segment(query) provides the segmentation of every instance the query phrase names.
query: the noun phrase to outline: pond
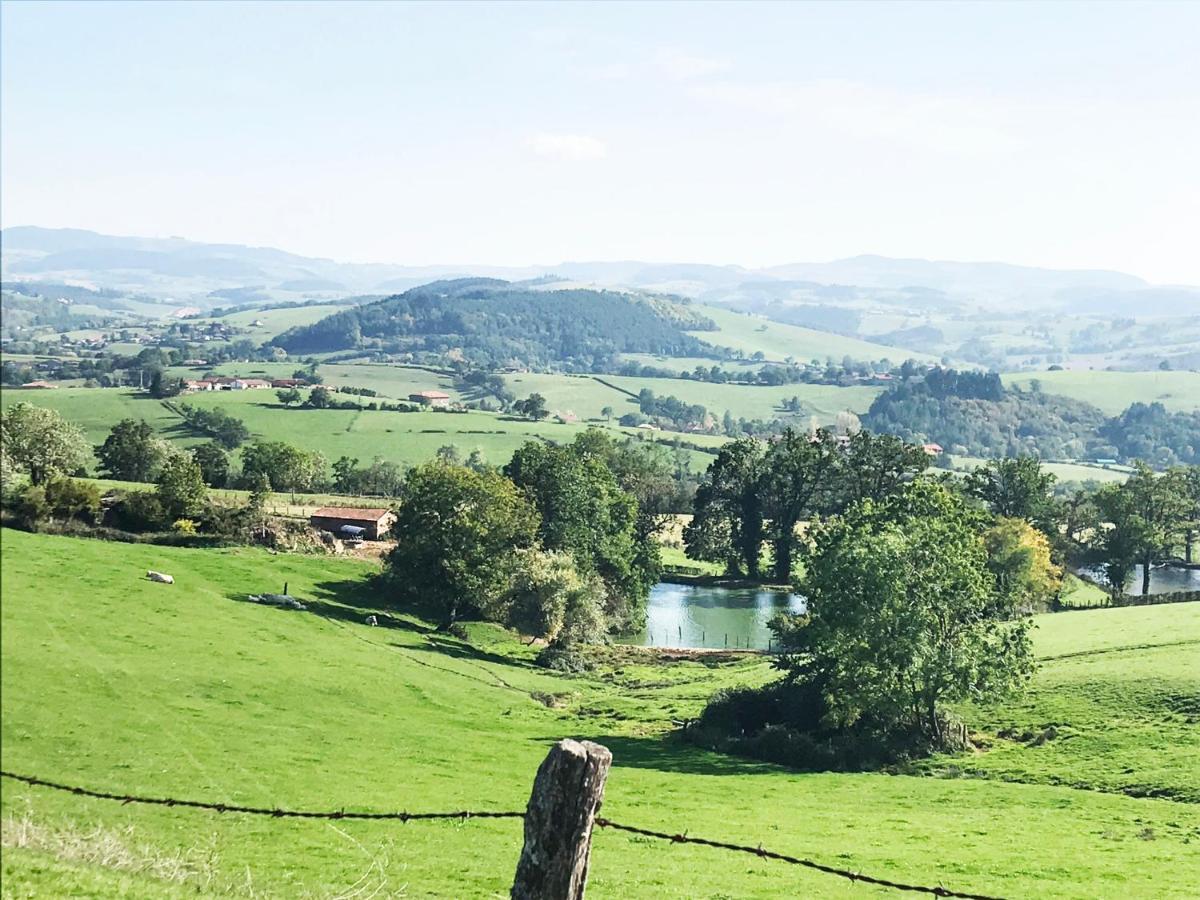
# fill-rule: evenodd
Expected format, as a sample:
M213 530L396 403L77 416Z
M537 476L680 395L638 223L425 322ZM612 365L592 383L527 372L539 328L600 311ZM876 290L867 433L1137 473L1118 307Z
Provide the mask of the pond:
M734 648L769 649L773 636L766 624L779 611L803 612L804 600L797 595L783 591L754 588L730 588L659 583L651 591L648 603L647 627L639 633L628 637L629 642L647 646L678 648Z
M1200 590L1200 569L1189 569L1177 567L1161 566L1163 567L1152 567L1151 574L1150 594L1157 594ZM1125 588L1127 594L1141 594L1143 566L1137 565ZM1087 575L1103 586L1105 583L1103 573L1099 568L1081 570L1083 574Z

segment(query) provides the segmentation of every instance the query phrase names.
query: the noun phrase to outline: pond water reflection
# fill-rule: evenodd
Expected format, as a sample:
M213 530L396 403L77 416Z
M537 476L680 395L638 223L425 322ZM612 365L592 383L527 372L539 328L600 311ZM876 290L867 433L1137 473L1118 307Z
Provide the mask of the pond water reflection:
M766 624L779 611L803 612L804 604L802 597L789 592L759 588L732 588L660 583L652 589L648 603L647 628L627 639L632 643L675 648L741 648L768 649L773 637Z

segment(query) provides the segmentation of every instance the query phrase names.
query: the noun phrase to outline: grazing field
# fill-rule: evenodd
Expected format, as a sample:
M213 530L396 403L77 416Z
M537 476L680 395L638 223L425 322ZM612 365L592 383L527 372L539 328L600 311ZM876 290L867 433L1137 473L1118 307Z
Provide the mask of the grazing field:
M1105 482L1125 482L1132 470L1125 466L1105 466L1077 463L1042 462L1042 471L1055 475L1059 482L1084 482L1088 481ZM965 471L973 469L986 463L986 459L981 457L961 456L952 456L952 462L956 470Z
M382 396L391 399L406 399L409 394L425 390L441 390L456 400L465 399L455 387L452 377L423 368L411 366L394 366L379 364L322 364L318 370L325 385L331 388L346 386L374 389ZM292 377L296 370L305 366L294 361L281 363L228 363L215 366L210 369L220 375L276 379ZM209 371L209 367L171 369L171 375L195 378L200 371Z
M715 346L728 347L748 355L761 351L768 360L781 361L790 356L801 362L831 358L840 363L845 355L857 361L875 361L886 358L896 364L910 358L927 362L937 362L936 357L900 348L774 321L762 317L711 306L697 306L697 311L711 319L717 324L719 330L691 332L697 338Z
M276 309L261 309L249 308L218 318L202 318L187 321L200 324L221 323L245 329L247 334L238 336L248 338L258 343L267 341L293 327L311 324L346 307L335 304L321 304L317 305Z
M842 410L863 414L882 389L868 386L844 387L825 385L791 384L779 386L723 384L671 378L648 378L610 375L586 376L543 374L506 375L507 386L520 398L534 392L542 394L551 410L570 410L582 418L599 419L603 408L612 407L614 418L639 409L636 397L641 390L648 389L661 396L673 395L686 403L702 405L719 420L727 409L736 418L771 419L784 414L780 404L793 397L799 397L805 409L798 418L806 425L810 416L816 415L821 424L830 424Z
M1176 371L1147 371L1141 372L1064 370L1048 372L1009 374L1002 377L1006 386L1018 386L1029 391L1033 380L1039 381L1043 392L1066 396L1093 404L1110 416L1121 412L1134 402L1160 402L1170 411L1191 411L1200 409L1200 372Z
M588 426L583 423L540 422L475 411L464 413L426 412L403 413L382 411L284 408L271 389L237 391L199 392L174 399L201 407L219 407L243 421L254 437L285 442L323 453L331 463L344 454L368 464L375 457L398 463L414 464L432 459L443 446L454 445L463 457L478 448L490 464L504 464L526 440L537 439L564 443L572 440ZM3 390L0 395L4 407L21 400L58 410L67 418L83 427L90 441L101 444L114 423L123 418L146 419L164 437L183 446L193 446L208 440L191 432L163 403L133 389L62 389L51 391ZM678 436L668 432L652 432L614 428L616 433L668 445ZM707 435L683 435L684 441L716 448L726 439ZM685 449L694 469L703 469L712 458L708 453Z
M995 738L986 753L936 761L929 775L803 774L705 752L667 738L670 720L694 715L712 689L770 678L766 662L754 658L656 663L653 656L623 650L591 677L554 677L527 664L532 651L493 627L471 626L471 644L439 634L404 616L390 629L360 624L387 595L368 587L369 564L240 549L209 552L3 532L1 737L5 769L95 788L268 806L366 810L522 809L538 762L551 742L563 736L598 739L614 752L604 815L628 824L756 845L873 875L1007 896L1068 897L1190 897L1200 879L1200 805L1193 803L1196 739L1197 647L1200 621L1196 604L1072 613L1041 618L1036 640L1045 661L1028 697L971 720L990 729L1061 726L1060 736L1042 742ZM514 821L384 822L282 820L114 804L2 782L6 896L490 896L506 894L521 842L521 826ZM604 897L861 897L866 889L815 871L601 830L594 839L590 894ZM240 602L247 592L278 589L285 580L309 610L287 611ZM175 575L171 587L144 580L150 567Z

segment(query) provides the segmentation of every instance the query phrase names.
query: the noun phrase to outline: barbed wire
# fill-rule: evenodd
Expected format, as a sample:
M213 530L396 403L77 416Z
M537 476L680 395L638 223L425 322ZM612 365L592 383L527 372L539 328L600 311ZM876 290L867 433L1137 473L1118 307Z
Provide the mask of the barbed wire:
M373 812L338 810L320 811L259 807L216 802L154 797L101 791L0 770L0 776L33 786L48 788L90 798L118 801L122 803L209 810L221 813L237 813L283 818L342 820L388 820L404 822L425 820L524 819L526 812L465 810L446 812ZM717 849L750 854L758 857L801 866L859 883L962 900L1004 900L995 896L955 891L941 886L926 886L893 881L768 850L760 846L743 845L690 836L686 833L669 833L622 824L603 817L596 817L594 822L597 827L683 844L693 844Z
M258 807L216 802L152 797L99 791L0 770L0 776L35 786L49 788L91 798L119 801L123 804L137 804L202 809L223 813L236 813L269 816L275 818L362 820L394 820L404 822L419 820L448 819L465 820L475 818L525 818L525 812L465 810L445 812L373 812L340 810L322 811Z
M742 845L689 836L685 833L666 833L617 823L603 817L597 817L594 824L599 827L665 840L673 843L694 844L719 849L751 854L761 858L774 860L805 867L858 882L910 892L919 892L941 897L958 898L965 900L1003 900L1003 898L987 895L959 892L939 886L933 887L897 882L823 864L813 861L767 850L760 846Z

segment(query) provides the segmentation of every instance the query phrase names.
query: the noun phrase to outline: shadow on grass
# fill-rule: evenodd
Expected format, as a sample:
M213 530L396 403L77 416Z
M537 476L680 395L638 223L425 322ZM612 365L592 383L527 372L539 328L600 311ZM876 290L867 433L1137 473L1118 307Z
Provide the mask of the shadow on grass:
M479 664L485 663L517 669L527 670L535 668L530 662L479 649L469 644L452 640L439 636L435 630L426 631L427 640L425 644L405 647L408 650L431 654ZM547 674L549 670L539 670Z
M613 766L637 768L698 775L745 775L778 773L778 769L767 764L705 750L687 742L677 735L658 737L645 737L614 735L595 735L579 734L578 738L592 741L606 747L613 753ZM545 737L546 741L556 741L567 735L556 737ZM731 796L731 800L743 799Z

